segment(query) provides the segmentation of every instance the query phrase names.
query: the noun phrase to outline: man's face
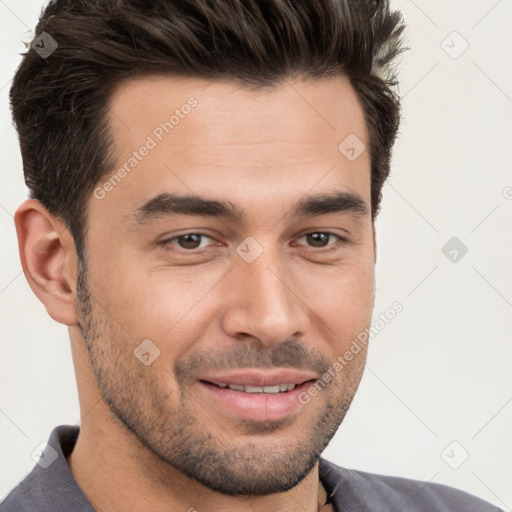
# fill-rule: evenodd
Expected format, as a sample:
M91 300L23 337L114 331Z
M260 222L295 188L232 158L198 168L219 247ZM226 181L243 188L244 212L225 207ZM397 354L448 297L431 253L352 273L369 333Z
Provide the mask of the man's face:
M114 94L110 106L118 166L100 181L89 203L87 241L87 269L77 306L96 381L105 402L125 427L162 460L211 489L228 494L268 494L291 489L308 474L340 424L359 384L367 353L364 349L306 404L299 400L350 346L354 338L370 325L374 294L374 245L370 206L370 157L365 150L354 160L354 151L338 145L350 135L369 145L362 109L350 84L342 77L330 80L285 82L270 92L248 90L229 83L211 83L192 79L148 78L127 82ZM196 201L181 201L164 194L193 197ZM351 202L339 196L333 202L325 199L350 193ZM197 211L200 200L215 201Z

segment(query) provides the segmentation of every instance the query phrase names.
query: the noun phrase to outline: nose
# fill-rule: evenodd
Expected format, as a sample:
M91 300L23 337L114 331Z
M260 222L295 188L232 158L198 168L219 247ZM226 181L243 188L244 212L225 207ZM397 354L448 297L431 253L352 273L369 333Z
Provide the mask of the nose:
M222 324L224 331L230 336L240 340L255 339L263 346L268 346L282 342L288 338L304 336L308 328L309 310L306 301L293 278L292 271L283 264L279 255L264 251L254 262L248 263L241 258L234 262L235 267L229 274L229 278L224 284L223 295L226 299Z

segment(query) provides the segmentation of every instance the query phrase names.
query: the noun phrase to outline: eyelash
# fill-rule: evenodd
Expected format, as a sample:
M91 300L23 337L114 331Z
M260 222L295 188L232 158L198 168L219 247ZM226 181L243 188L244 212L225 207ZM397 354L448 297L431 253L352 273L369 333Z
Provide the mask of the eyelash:
M338 239L335 243L328 245L327 249L311 247L311 251L319 253L326 253L338 249L342 246L349 243L349 240L333 232L327 231L313 231L302 234L299 239L311 234L318 234L318 233L332 236ZM166 248L173 244L172 242L182 237L189 235L196 235L213 239L213 238L204 233L198 232L187 232L162 241L158 244ZM180 248L178 249L171 249L186 255L202 254L205 252L205 248L188 250Z

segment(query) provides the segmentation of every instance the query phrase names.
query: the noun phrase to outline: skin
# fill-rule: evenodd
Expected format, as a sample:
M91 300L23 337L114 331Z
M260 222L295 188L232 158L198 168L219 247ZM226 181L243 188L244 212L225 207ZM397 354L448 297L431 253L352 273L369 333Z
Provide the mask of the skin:
M88 206L87 267L78 283L78 259L70 232L36 200L26 200L15 213L21 259L27 280L51 317L69 328L80 402L81 428L76 447L67 462L79 486L98 510L126 510L269 511L316 511L319 491L318 457L333 436L356 392L367 356L364 348L309 404L300 406L282 420L244 420L208 399L197 382L203 371L243 367L268 368L273 366L311 369L319 374L349 349L353 339L370 325L374 299L375 236L370 210L370 160L367 150L352 162L337 149L340 142L353 133L368 147L368 135L362 110L352 87L345 78L283 82L270 91L252 91L229 82L210 83L197 79L148 77L127 81L112 95L110 124L114 136L118 169L145 142L148 135L193 95L199 104L101 200L91 195ZM191 194L210 199L229 200L245 212L245 222L195 215L161 216L139 225L129 216L147 200L163 192ZM328 193L335 189L356 193L369 208L364 216L348 211L298 218L288 216L296 202L313 194ZM264 250L252 264L241 258L235 249L250 235ZM161 351L158 357L147 366L134 356L134 349L147 338ZM176 237L165 246L159 242L186 233L205 233L196 245L204 252L191 256L194 245L181 245ZM334 235L318 246L306 234L329 232L349 240L341 246Z

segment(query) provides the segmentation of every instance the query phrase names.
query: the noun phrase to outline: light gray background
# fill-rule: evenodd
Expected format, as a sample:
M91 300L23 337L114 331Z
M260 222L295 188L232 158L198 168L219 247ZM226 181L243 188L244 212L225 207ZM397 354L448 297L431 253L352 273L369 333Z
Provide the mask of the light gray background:
M403 10L409 26L407 37L411 50L402 58L401 87L404 115L391 176L384 189L383 211L377 221L378 241L377 292L374 319L399 300L405 308L372 341L366 372L352 408L323 456L342 466L448 484L465 490L510 511L512 506L512 346L510 336L512 329L512 172L512 80L511 37L512 5L511 0L399 0L392 3ZM34 465L31 454L56 425L80 422L77 395L66 326L54 323L33 294L22 274L12 214L26 195L17 140L8 109L8 89L23 46L23 34L34 27L42 4L39 0L0 0L2 66L0 77L1 139L0 237L0 384L0 496L5 495ZM452 237L456 237L468 247L468 253L453 263L441 250ZM461 463L467 452L469 458L457 469L450 468ZM466 40L470 47L459 57Z

